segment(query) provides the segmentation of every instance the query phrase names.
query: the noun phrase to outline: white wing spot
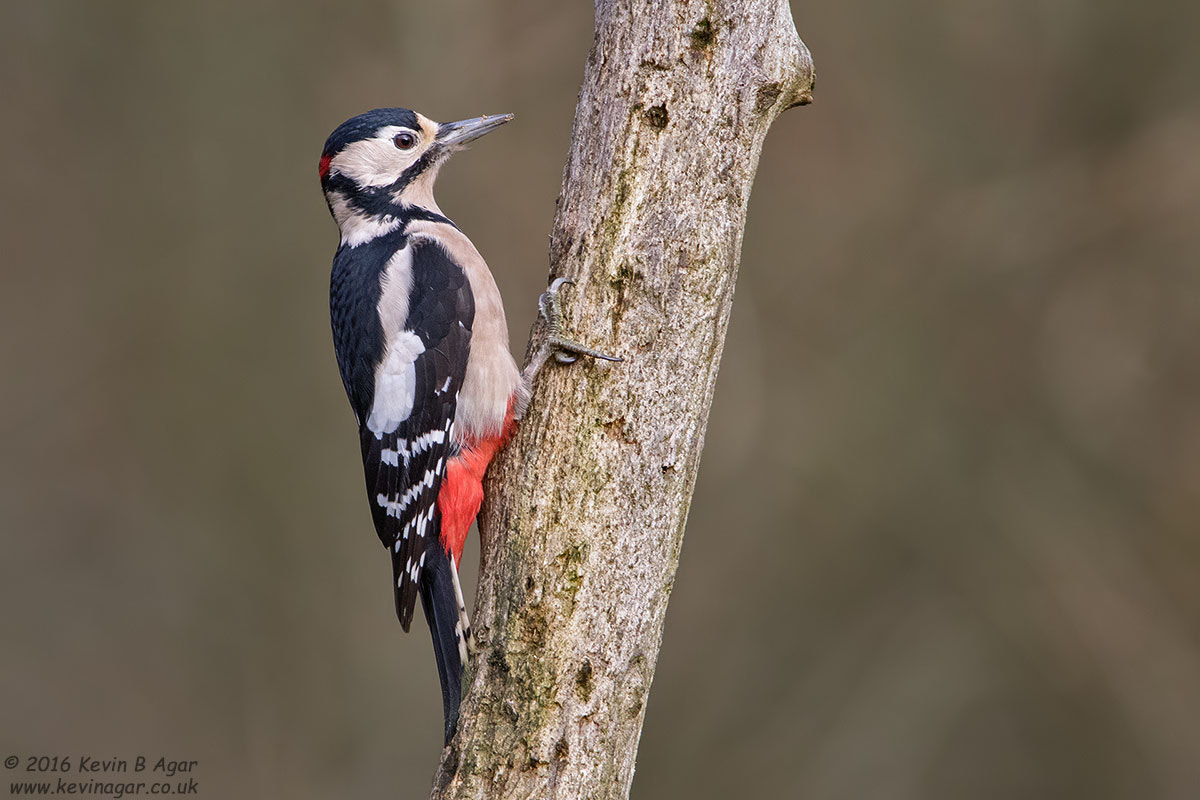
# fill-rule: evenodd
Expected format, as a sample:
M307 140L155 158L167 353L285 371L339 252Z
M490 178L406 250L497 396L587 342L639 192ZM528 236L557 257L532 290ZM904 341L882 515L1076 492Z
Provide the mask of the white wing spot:
M407 507L420 496L424 489L431 488L437 476L438 472L434 470L427 470L422 479L400 495L398 500L392 500L382 494L377 495L376 501L379 506L385 508L387 516L398 518ZM409 525L404 528L406 534Z
M435 430L422 435L413 440L411 450L412 455L418 454L430 449L433 444L440 444L445 442L446 436L446 431L440 430Z

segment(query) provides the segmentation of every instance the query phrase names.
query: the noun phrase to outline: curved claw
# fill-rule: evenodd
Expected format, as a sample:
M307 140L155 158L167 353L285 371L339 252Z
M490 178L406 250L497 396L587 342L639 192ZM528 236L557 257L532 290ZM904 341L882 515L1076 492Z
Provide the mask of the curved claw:
M556 359L561 363L567 364L572 363L582 355L614 362L621 362L623 358L609 355L586 346L578 342L558 336L551 336L547 343L553 349Z
M585 353L591 357L612 362L622 362L624 361L623 357L609 355L599 351L589 349Z
M561 323L561 308L559 304L558 295L563 285L574 285L574 280L567 278L561 277L555 279L547 289L538 298L539 313L551 328L552 332L557 333Z

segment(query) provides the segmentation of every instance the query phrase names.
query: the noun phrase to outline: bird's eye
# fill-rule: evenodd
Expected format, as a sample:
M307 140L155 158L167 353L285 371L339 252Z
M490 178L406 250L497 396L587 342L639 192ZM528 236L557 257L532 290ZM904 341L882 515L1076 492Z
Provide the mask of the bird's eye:
M395 146L401 150L411 150L416 144L417 140L415 135L411 133L403 132L396 135L393 140Z

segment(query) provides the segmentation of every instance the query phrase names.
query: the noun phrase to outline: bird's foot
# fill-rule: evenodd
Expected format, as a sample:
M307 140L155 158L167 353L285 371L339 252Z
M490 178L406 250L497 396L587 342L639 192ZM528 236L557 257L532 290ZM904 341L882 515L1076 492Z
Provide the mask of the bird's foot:
M614 362L619 362L624 359L589 348L584 345L562 335L562 312L560 294L562 286L575 283L568 278L557 278L539 298L539 312L547 326L547 340L543 347L549 349L549 353L558 363L568 364L573 363L582 355Z
M556 278L539 298L539 313L546 325L546 339L526 367L522 376L524 384L530 390L537 375L548 360L552 359L562 364L571 364L583 356L615 362L624 361L621 357L610 355L588 347L563 335L563 317L560 296L562 286L575 283L568 278ZM525 408L518 408L515 418L519 419L523 416Z

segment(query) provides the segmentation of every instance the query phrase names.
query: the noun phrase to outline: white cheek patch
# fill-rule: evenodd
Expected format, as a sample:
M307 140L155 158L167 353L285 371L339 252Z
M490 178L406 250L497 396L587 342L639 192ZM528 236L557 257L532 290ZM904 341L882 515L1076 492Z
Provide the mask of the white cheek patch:
M398 126L384 126L371 138L353 142L348 145L330 161L331 172L335 171L349 178L362 187L377 187L390 185L396 181L404 170L415 162L426 148L420 144L407 152L399 149L393 144L393 138L398 132L411 130Z
M376 371L374 402L366 426L378 437L385 433L393 433L410 415L414 404L416 379L415 360L426 350L419 337L411 331L402 331L391 340L386 357Z
M331 170L348 177L360 186L385 186L393 182L408 162L390 142L373 139L368 139L351 143L331 160Z

